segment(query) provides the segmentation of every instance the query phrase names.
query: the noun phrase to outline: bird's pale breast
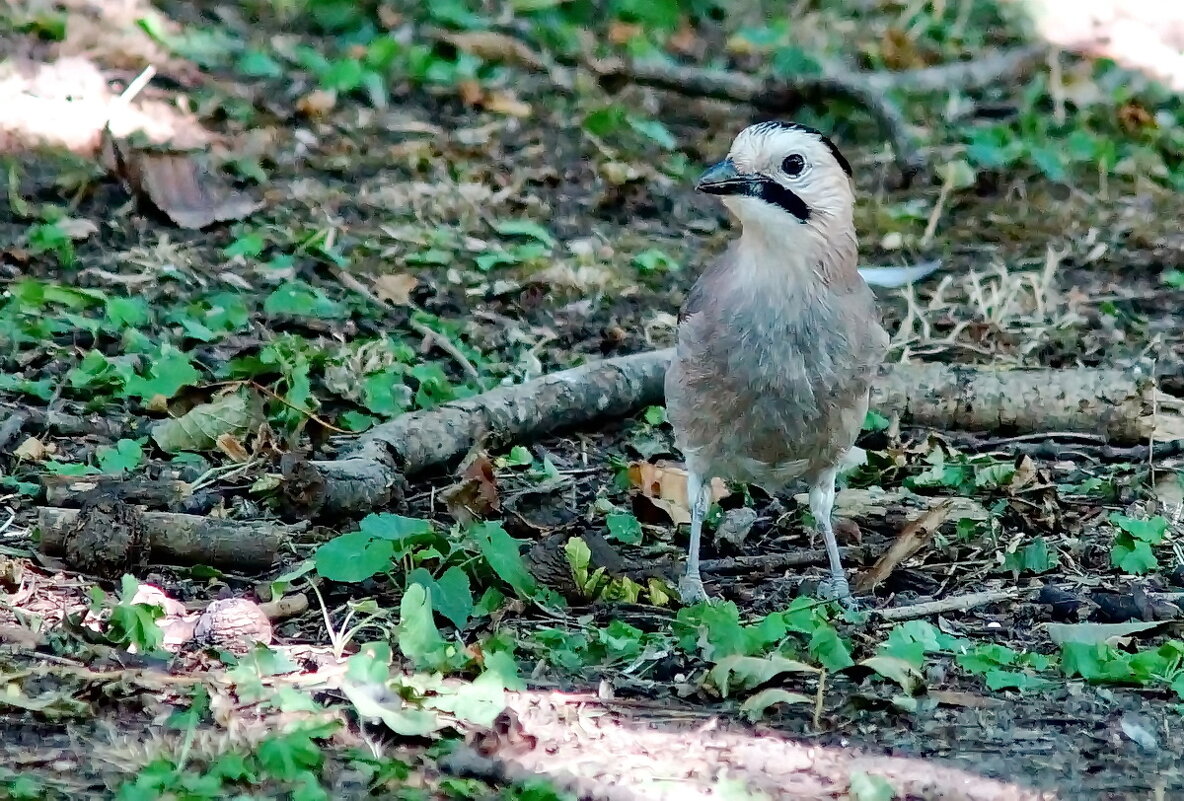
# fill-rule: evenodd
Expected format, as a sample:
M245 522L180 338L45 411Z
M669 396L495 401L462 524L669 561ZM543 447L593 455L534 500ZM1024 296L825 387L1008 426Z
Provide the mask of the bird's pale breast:
M668 414L689 467L700 474L780 488L796 478L809 478L839 462L855 440L866 413L868 389L873 370L882 358L886 340L870 290L862 284L838 297L827 291L792 294L732 291L726 286L696 288L710 292L680 324L678 350L666 378Z

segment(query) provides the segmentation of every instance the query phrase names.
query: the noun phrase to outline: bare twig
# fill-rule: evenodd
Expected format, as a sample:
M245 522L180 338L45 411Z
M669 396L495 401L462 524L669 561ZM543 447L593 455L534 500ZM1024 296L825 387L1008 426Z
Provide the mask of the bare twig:
M797 551L706 560L700 562L702 572L714 574L747 573L776 570L792 567L826 564L829 559L824 549L805 549ZM867 549L857 546L840 547L840 553L845 562L861 560L867 556Z
M434 344L452 358L471 379L479 385L481 384L481 375L472 363L447 336L432 329L422 322L412 319L407 322L409 327L424 337L428 344ZM392 306L381 299L355 277L342 270L336 270L335 274L343 285L359 294L384 309L388 309Z
M871 568L856 581L854 589L858 592L868 592L884 580L905 560L912 556L931 541L933 535L951 516L955 507L953 501L947 500L923 513L904 527L888 550L876 562Z
M942 599L905 606L884 609L874 612L874 617L887 622L897 622L923 618L935 615L966 611L991 604L1011 600L1023 594L1023 590L1015 589L994 591L986 591L955 596Z
M454 360L470 378L480 385L481 379L480 374L472 363L447 336L432 329L422 322L412 319L407 322L411 328L424 337L426 342L437 346Z

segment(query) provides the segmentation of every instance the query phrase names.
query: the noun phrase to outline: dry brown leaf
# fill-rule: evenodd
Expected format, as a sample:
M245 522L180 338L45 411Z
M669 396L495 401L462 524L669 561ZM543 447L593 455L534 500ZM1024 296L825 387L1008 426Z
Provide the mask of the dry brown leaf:
M461 480L443 490L440 496L451 516L459 523L465 526L487 517L492 513L500 510L501 505L492 461L484 451L478 451L470 455L461 466L459 473Z
M952 515L955 505L951 498L927 510L904 526L893 543L868 571L859 576L855 583L855 590L866 593L883 581L903 562L929 544L934 534Z
M250 455L246 448L238 438L232 434L228 433L223 433L216 438L215 443L217 448L224 454L235 462L241 464L245 463L250 460Z
M545 68L542 58L523 42L511 36L493 31L473 31L461 33L451 33L445 39L459 49L487 61L516 64L541 70Z
M408 273L395 273L376 276L373 280L375 292L378 297L395 305L401 306L409 304L411 300L411 294L418 285L418 277Z
M215 223L242 219L262 208L263 203L237 191L211 172L194 153L138 149L125 142L111 141L115 169L133 193L148 201L181 228L200 229Z
M44 443L35 437L29 437L13 451L13 455L19 460L24 461L34 461L39 462L44 461L49 457L49 452Z
M458 83L458 93L463 103L468 106L477 106L483 103L485 96L485 92L480 83L474 80L465 80Z
M685 469L665 462L654 463L637 461L629 464L628 473L631 484L639 489L641 494L666 513L675 525L690 523L691 518L687 493L687 473ZM717 502L731 493L720 478L713 478L710 484L711 502Z
M312 119L319 119L329 114L335 108L337 99L336 92L318 89L312 91L298 99L295 105L295 109L299 115Z
M1008 491L1014 494L1032 485L1037 480L1037 468L1035 462L1028 456L1024 454L1016 467L1015 472L1008 486Z
M619 45L625 44L641 35L644 30L640 25L615 21L610 24L608 31L608 38L611 43Z
M492 112L520 118L526 118L532 114L532 107L527 103L519 99L513 92L505 91L495 91L486 96L483 103L485 109Z

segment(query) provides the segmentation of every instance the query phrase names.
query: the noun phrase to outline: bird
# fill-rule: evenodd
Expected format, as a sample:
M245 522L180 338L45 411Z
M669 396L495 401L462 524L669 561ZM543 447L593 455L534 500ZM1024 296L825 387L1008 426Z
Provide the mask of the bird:
M852 604L832 522L837 474L866 455L854 445L868 410L871 381L886 355L889 341L872 290L858 271L853 169L834 142L820 131L795 122L769 121L748 126L736 136L725 159L710 167L696 182L696 190L719 198L743 229L725 253L702 271L679 311L675 353L665 375L666 413L686 465L691 524L686 569L678 588L685 604L708 600L699 570L702 523L710 505L709 484L714 478L760 486L774 493L803 480L809 485L809 508L825 542L830 574L820 587L822 596Z

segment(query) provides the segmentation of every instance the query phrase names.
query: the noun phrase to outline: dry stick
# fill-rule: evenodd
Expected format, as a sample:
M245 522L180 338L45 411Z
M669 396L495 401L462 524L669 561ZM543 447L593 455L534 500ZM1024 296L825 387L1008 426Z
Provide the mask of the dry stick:
M929 543L933 535L953 513L955 506L953 500L947 500L924 512L904 527L889 548L866 573L859 577L854 588L857 592L868 592L884 580L903 562Z
M955 596L933 601L874 611L873 618L888 622L899 622L953 612L965 611L994 603L1012 600L1025 591L1014 589L997 591L986 591Z
M704 560L699 564L702 572L714 574L749 573L761 570L776 570L793 567L800 567L827 563L828 559L826 551L822 549L810 549L789 552ZM866 548L858 546L840 547L840 554L844 562L861 561L869 553Z
M892 143L896 164L907 184L925 165L925 158L913 136L901 111L880 91L872 88L855 75L835 75L825 76L801 75L783 79L760 79L737 73L689 66L649 62L630 64L618 58L586 64L603 81L624 81L680 93L687 96L704 97L749 104L766 111L783 113L788 109L819 102L831 98L842 98L866 109L877 122L882 132Z
M598 361L516 385L498 387L476 396L401 416L368 431L339 459L309 462L302 466L296 482L284 482L295 507L328 514L367 512L398 500L403 475L440 467L466 454L474 445L484 442L492 447L533 441L559 430L585 427L606 419L618 419L663 400L663 378L673 350L665 349ZM903 423L924 428L1028 432L1075 431L1100 433L1113 441L1130 443L1184 438L1184 402L1159 390L1152 381L1118 369L1064 369L996 370L935 364L886 364L873 382L871 406L887 416L898 415Z
M467 375L480 385L481 376L473 364L448 337L413 319L408 321L408 326L424 337L427 344L437 346L448 355L453 358Z

